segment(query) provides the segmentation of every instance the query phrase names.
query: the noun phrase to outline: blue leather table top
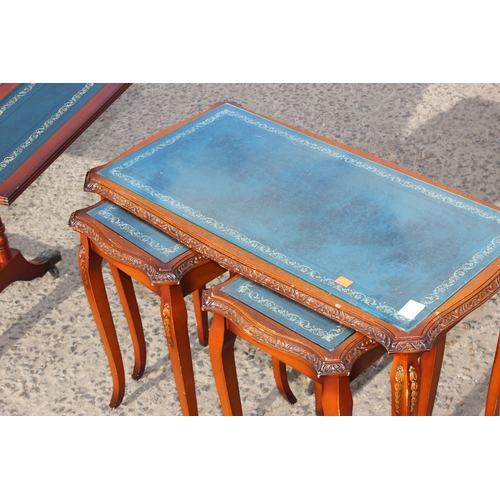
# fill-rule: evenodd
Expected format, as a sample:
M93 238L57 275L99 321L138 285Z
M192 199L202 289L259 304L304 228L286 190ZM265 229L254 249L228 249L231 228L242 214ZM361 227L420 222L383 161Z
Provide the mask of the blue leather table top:
M223 291L227 294L285 327L308 339L327 350L332 351L353 334L355 330L341 325L289 299L251 281L243 277L239 277L223 287Z
M500 212L276 123L226 103L138 151L100 170L99 174L327 292L383 320L408 333L472 278L500 256ZM340 276L348 280L341 285L337 281Z
M162 262L167 263L188 250L188 248L180 244L174 239L125 210L109 201L108 200L96 207L89 210L88 214L97 221L146 252Z
M68 84L20 84L0 101L0 184L4 181L18 168L46 141L66 123L69 119L103 88L105 84L97 84L72 83Z

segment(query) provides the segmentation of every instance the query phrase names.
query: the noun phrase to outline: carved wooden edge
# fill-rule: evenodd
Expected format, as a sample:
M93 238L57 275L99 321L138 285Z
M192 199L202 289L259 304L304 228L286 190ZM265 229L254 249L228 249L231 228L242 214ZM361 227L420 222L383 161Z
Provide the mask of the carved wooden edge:
M243 329L243 331L259 343L302 359L314 368L318 377L332 375L344 375L349 373L353 365L361 356L379 344L371 338L362 336L345 350L341 353L341 359L335 360L326 360L306 346L292 340L284 338L272 331L264 328L251 320L234 305L211 295L211 290L204 290L202 296L202 309L220 314Z
M391 354L403 352L421 352L430 350L436 337L441 333L450 329L462 319L497 293L500 289L500 275L475 296L427 326L421 338L404 340L400 338L394 338L394 334L380 326L371 324L352 314L340 308L333 307L293 287L276 280L250 267L240 263L204 244L141 207L124 196L103 185L91 178L92 170L87 173L85 184L85 191L92 192L110 200L163 231L167 234L205 257L218 263L221 267L245 277L259 284L291 299L343 325L362 333L378 342Z
M425 331L424 336L426 345L432 346L436 337L443 332L447 332L469 314L489 300L493 296L500 291L500 275L497 275L482 289L475 295L465 301L450 312L446 313L433 323L429 325Z
M70 216L69 225L72 229L83 234L89 238L110 260L120 262L146 273L152 284L178 284L186 273L188 272L199 263L207 260L204 257L197 254L183 261L172 269L168 271L161 270L155 265L145 258L126 252L122 249L118 248L116 244L108 241L102 233L86 222L80 219L75 212ZM142 250L138 249L139 253Z

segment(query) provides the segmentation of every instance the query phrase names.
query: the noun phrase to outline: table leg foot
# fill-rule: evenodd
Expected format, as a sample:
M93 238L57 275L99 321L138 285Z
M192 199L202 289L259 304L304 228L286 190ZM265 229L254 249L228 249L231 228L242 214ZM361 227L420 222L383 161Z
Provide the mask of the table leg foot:
M16 281L30 281L36 278L41 277L48 272L56 278L59 274L55 264L61 260L61 255L59 251L55 250L46 251L39 255L36 259L29 261L25 258L19 250L10 248L7 236L5 230L5 226L0 217L0 292L4 290L7 286Z
M28 261L18 249L9 249L11 258L5 262L0 262L0 292L4 290L7 286L16 281L29 281L43 276L48 272L54 277L58 278L59 274L56 264L61 260L61 253L57 250L51 250L43 252L35 259Z

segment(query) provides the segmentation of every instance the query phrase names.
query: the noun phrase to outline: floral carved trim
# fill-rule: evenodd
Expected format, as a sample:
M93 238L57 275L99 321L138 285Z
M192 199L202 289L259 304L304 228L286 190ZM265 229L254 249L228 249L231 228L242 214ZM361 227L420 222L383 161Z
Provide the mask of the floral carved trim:
M410 365L407 375L402 365L398 365L396 369L394 388L394 395L395 415L401 415L401 406L403 394L406 390L405 386L407 386L409 381L409 393L410 399L409 403L410 407L409 412L410 415L414 414L417 409L418 397L418 376L417 371L413 365Z
M172 347L173 347L173 339L171 331L171 316L170 305L167 301L163 307L162 312L162 316L163 324L165 332L167 344Z
M354 363L358 360L360 356L370 350L374 347L379 345L379 343L369 337L365 337L360 341L350 348L344 357L344 363L351 368Z
M479 307L500 291L500 275L498 275L484 288L476 295L456 308L451 312L440 318L427 329L425 333L425 338L424 342L427 348L430 348L438 334L444 331L448 331L460 321L473 311Z
M396 370L394 388L394 399L395 411L396 415L401 415L401 402L402 396L403 384L405 377L404 370L402 366L398 365Z
M247 334L259 343L302 359L312 366L316 372L318 376L340 375L349 373L353 363L364 353L368 351L377 344L373 339L365 338L351 347L344 356L342 361L325 361L318 355L305 347L290 340L286 340L273 335L271 332L260 327L250 321L242 314L232 306L211 296L209 291L203 292L203 306L204 310L208 310L222 315L240 327Z
M86 260L86 250L83 244L79 246L78 254L79 266L84 286L88 288L89 286L89 281L87 269L85 264Z
M418 378L416 369L411 365L409 369L410 393L410 413L413 414L416 409L416 407L418 400Z
M155 266L139 257L117 249L115 245L106 241L101 234L89 225L72 215L69 224L72 229L84 234L94 242L100 250L104 253L111 259L125 264L140 270L145 273L153 284L178 283L188 271L200 262L207 260L200 255L197 255L183 262L172 271L160 271Z

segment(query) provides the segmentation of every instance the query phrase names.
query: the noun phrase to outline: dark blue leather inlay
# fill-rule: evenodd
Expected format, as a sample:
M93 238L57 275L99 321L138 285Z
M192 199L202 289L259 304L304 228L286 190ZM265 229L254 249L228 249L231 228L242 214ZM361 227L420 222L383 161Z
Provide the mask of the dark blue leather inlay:
M89 84L81 83L59 84L25 84L19 85L0 101L0 183L4 181L45 142L58 130L106 84Z
M355 330L348 328L286 298L250 281L245 278L240 277L223 287L223 291L227 294L303 337L330 351L334 349L353 334Z
M166 263L188 250L187 247L180 244L175 240L159 230L111 202L107 201L88 211L88 214L103 225L115 232L147 253L164 263Z
M329 293L405 331L409 332L473 277L500 256L500 212L288 128L231 105L224 105L102 170L100 174L153 202ZM353 283L346 287L336 281L341 276Z

